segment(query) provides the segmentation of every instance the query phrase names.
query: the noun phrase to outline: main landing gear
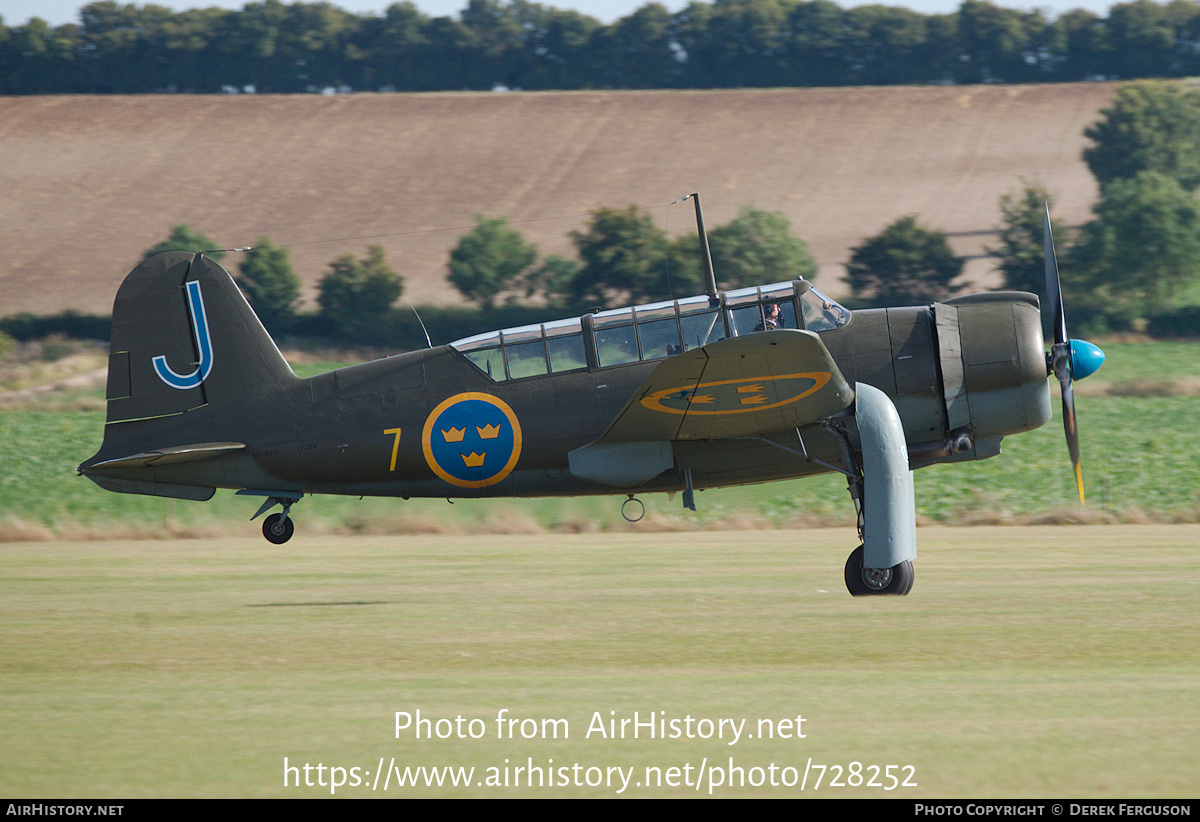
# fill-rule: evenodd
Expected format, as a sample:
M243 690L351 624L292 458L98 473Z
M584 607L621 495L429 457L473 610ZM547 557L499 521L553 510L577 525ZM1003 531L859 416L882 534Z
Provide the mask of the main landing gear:
M844 578L849 593L854 596L877 595L908 595L912 589L915 575L912 560L916 555L915 491L907 454L907 445L901 422L894 405L885 393L867 384L856 383L855 420L858 431L858 449L843 422L835 420L823 423L826 430L839 439L842 449L841 465L811 457L800 438L801 452L792 452L846 476L850 495L855 506L860 544L851 554L846 564ZM779 443L763 438L763 442L792 451Z
M890 568L876 569L863 567L863 546L861 545L850 554L845 566L845 585L852 596L879 595L907 595L911 591L915 577L912 561L906 560Z
M858 526L861 543L851 554L845 566L845 582L850 595L907 595L912 589L915 577L912 561L916 554L915 496L905 437L898 413L887 395L870 385L857 382L855 415L861 447L861 462L857 456L848 437L842 434L843 457L850 493L858 514Z

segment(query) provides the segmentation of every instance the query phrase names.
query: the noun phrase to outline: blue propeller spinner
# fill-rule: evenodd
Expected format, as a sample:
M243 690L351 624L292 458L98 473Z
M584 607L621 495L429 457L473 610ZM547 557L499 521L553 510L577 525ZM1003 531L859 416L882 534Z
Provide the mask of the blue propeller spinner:
M1072 379L1076 381L1084 379L1097 371L1104 362L1105 354L1099 347L1092 343L1084 340L1068 339L1069 349L1069 359Z

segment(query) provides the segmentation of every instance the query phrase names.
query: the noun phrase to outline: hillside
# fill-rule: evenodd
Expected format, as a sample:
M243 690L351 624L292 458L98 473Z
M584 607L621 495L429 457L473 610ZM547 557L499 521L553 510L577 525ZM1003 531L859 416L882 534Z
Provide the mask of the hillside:
M785 212L822 265L818 284L837 294L848 249L903 214L916 213L926 225L951 233L958 253L978 255L999 221L997 199L1025 179L1046 185L1058 198L1055 215L1068 225L1086 221L1096 188L1079 155L1087 142L1081 133L1114 93L1112 84L700 91L308 96L0 97L0 294L0 315L73 309L106 314L122 276L177 223L188 223L228 247L250 245L263 234L288 247L310 298L329 261L346 251L361 256L370 242L383 244L414 302L449 303L461 299L444 279L447 254L478 213L506 217L545 253L572 253L567 233L584 225L589 208L635 205L653 208L656 219L673 233L694 230L691 206L664 207L685 193L701 191L710 228L731 220L743 204ZM990 261L973 260L968 275L987 282Z

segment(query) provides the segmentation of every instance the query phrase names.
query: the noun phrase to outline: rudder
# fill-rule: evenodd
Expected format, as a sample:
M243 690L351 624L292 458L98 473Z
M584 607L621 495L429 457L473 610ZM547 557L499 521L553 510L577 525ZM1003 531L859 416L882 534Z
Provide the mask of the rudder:
M187 252L169 252L149 258L129 273L119 289L114 304L107 393L107 423L113 423L168 416L237 398L249 398L266 390L276 390L297 379L228 273L211 258Z

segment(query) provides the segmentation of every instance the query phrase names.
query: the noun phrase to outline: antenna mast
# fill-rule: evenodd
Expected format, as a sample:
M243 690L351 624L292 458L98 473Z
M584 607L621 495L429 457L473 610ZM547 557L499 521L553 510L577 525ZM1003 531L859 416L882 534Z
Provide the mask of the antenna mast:
M704 222L700 197L698 193L688 194L694 201L696 217L706 289L710 305L715 306L719 304L719 300L709 245Z

